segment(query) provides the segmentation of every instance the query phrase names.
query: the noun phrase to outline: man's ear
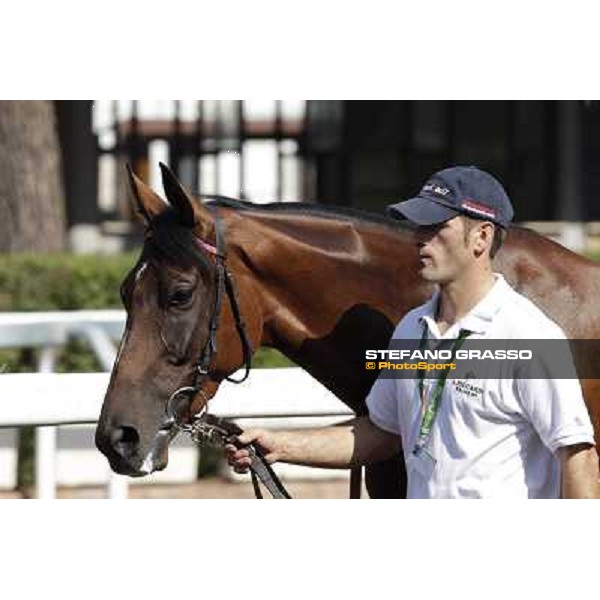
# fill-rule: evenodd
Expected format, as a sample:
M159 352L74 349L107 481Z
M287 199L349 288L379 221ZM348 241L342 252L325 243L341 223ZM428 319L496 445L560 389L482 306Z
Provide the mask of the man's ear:
M168 167L164 164L160 163L163 185L166 196L170 203L177 212L183 225L196 230L202 239L207 239L209 233L213 227L213 219L208 210L198 201L191 197Z
M153 218L164 211L168 206L154 191L135 175L129 164L126 165L131 194L136 214L146 227Z
M479 228L479 232L478 239L476 244L476 248L479 253L483 252L487 248L491 248L493 243L495 226L491 223L486 221L480 224Z

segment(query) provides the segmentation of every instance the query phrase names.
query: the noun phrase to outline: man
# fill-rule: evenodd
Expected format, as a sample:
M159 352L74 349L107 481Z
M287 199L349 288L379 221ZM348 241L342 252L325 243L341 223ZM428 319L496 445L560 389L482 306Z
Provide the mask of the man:
M465 393L465 384L439 374L435 380L378 378L367 397L369 415L339 426L307 431L248 431L239 438L244 444L255 440L264 450L268 460L340 469L392 457L402 447L407 464L409 498L539 497L599 497L598 458L594 444L593 430L577 379L481 379ZM407 219L416 225L421 276L439 288L430 301L409 312L398 325L392 339L453 340L455 349L466 339L565 339L563 332L532 303L512 289L501 275L492 272L492 259L513 216L512 204L500 183L488 173L474 167L452 167L432 175L415 198L393 205L388 210L394 216ZM247 450L228 446L229 463L241 472L250 465Z

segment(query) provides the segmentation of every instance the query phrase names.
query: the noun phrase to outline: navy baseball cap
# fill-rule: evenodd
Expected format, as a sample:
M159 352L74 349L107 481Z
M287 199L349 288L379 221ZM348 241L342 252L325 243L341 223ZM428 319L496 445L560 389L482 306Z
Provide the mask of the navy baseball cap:
M388 206L386 210L387 214L393 217L406 219L418 225L431 225L443 222L459 215L465 215L472 218L490 221L502 227L507 227L513 217L514 213L511 202L502 185L490 174L474 166L456 166L439 171L429 178L417 196L408 200Z

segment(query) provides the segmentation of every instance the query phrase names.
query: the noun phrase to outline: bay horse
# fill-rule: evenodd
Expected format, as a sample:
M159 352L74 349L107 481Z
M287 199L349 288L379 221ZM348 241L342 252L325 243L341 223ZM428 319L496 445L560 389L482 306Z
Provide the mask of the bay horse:
M222 198L203 203L191 197L166 166L160 165L167 203L129 170L130 185L135 208L147 228L140 259L124 280L121 291L128 318L96 430L96 443L116 472L138 477L167 466L169 442L175 433L164 429L166 405L175 390L187 387L194 378L198 359L210 340L209 326L216 296L216 224L222 232L223 254L237 293L218 304L219 327L214 333L218 352L211 357L210 372L191 396L184 418L190 418L215 394L221 381L244 364L245 344L254 350L263 345L275 348L311 374L359 415L366 414L365 398L377 374L365 368L365 349L386 348L396 324L408 310L428 300L434 288L419 277L417 248L413 231L392 219L358 211L307 204L254 205ZM557 322L570 338L600 338L600 266L527 229L512 226L495 260L495 270ZM366 482L370 497L404 497L406 478L402 455L366 469ZM597 436L600 431L600 380L583 380L584 395ZM238 313L245 323L244 336L240 335Z

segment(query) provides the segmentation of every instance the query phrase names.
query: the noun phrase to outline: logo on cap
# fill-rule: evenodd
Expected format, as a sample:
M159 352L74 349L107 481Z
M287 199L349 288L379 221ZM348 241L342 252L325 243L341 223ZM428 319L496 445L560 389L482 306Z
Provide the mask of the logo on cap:
M445 197L450 193L450 189L433 183L426 183L423 187L422 192L426 192Z
M473 201L471 200L466 200L462 202L461 206L463 209L481 216L493 219L497 217L496 211L489 207Z

